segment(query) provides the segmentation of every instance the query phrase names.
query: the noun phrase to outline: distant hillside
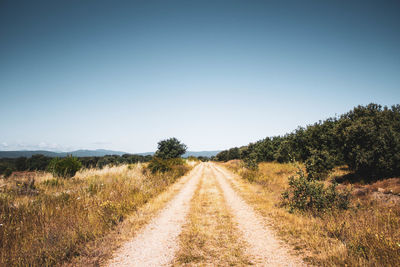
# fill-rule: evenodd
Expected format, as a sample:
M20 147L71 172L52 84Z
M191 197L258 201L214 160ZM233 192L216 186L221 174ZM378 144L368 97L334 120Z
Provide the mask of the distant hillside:
M30 157L36 154L41 154L50 157L64 157L68 155L72 155L76 157L86 157L97 156L99 157L107 155L119 155L128 154L130 153L119 151L108 150L100 149L95 150L78 150L70 152L55 152L43 150L27 151L0 151L0 158L7 158ZM221 151L198 151L200 152L192 151L188 151L182 156L185 157L193 156L197 157L199 156L210 157L214 156ZM146 152L144 153L136 153L136 154L145 156L146 155L153 155L155 152Z
M183 156L183 158L186 158L190 156L198 157L200 156L207 157L211 157L216 155L221 151L219 150L217 151L187 151ZM138 153L138 155L142 155L144 156L148 155L152 155L155 153L153 152L145 152L143 153Z
M117 155L121 155L126 154L126 152L107 150L102 149L98 149L96 150L79 150L68 152L55 152L42 150L28 151L0 151L0 158L9 158L26 157L30 157L33 155L37 154L41 154L50 157L64 157L68 155L72 155L76 157L87 157L94 156Z
M187 157L192 156L197 157L201 156L206 157L211 157L216 155L221 151L197 151L199 152L193 151L188 151L182 156L186 158Z

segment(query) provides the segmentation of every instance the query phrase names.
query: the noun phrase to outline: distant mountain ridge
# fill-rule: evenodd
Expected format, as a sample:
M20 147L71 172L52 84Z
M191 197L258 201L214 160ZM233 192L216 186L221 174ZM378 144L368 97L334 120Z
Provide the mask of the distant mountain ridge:
M39 154L50 157L65 157L69 155L71 155L77 157L103 156L108 155L121 155L126 154L126 152L116 151L110 150L99 149L95 150L79 150L68 152L56 152L44 150L35 150L29 151L31 150L15 151L0 151L0 158L8 158L27 157L31 157L32 155Z
M202 156L205 157L211 157L216 155L220 152L221 152L220 150L217 150L213 151L187 151L183 156L183 157L187 157L191 156L198 157Z
M91 157L96 156L101 157L107 155L118 155L120 156L124 154L133 154L125 152L101 149L97 149L95 150L79 150L68 152L56 152L44 150L35 150L29 151L31 150L15 151L0 151L0 158L5 158L32 157L32 155L39 154L50 157L65 157L71 155L77 157ZM216 156L215 155L221 151L198 151L200 152L192 151L188 151L182 156L185 157L193 156L197 157L199 156L208 157ZM155 152L145 152L143 153L133 153L139 155L153 155Z

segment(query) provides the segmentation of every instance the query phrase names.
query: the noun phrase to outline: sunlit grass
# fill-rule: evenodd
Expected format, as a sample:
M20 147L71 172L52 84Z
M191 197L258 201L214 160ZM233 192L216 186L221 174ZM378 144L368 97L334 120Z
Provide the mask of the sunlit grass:
M79 254L83 245L92 240L102 237L125 219L127 215L136 210L161 192L178 178L177 173L154 174L144 171L141 164L135 165L125 165L117 167L107 167L101 170L94 169L81 171L72 179L56 179L46 173L35 176L35 183L20 177L18 182L11 180L4 182L0 195L0 266L42 266L59 264Z
M377 201L370 193L361 197L353 196L351 208L343 211L335 210L315 216L308 213L289 213L287 209L280 205L281 193L288 187L287 178L296 171L295 167L289 164L269 163L261 163L252 183L247 180L238 178L232 181L234 186L250 204L264 216L270 218L273 226L281 236L310 263L326 266L400 266L400 205ZM225 166L237 173L243 175L246 171L239 162L227 162ZM330 178L347 173L341 169L337 168Z

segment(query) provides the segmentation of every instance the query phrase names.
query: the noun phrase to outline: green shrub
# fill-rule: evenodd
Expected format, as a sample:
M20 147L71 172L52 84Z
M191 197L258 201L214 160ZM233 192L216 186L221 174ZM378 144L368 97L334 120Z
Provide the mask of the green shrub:
M63 158L55 158L49 163L48 170L56 177L68 178L73 177L76 173L78 171L81 169L82 165L78 159L74 157L70 156L69 157Z
M325 187L323 183L319 181L307 178L302 170L299 168L297 175L289 177L289 189L285 191L282 195L284 205L289 207L289 212L294 212L295 210L302 211L309 211L315 214L331 209L347 209L350 203L350 192L338 192L336 188L337 184L333 184L327 187Z
M166 172L174 170L180 171L181 168L183 172L184 162L181 158L169 159L163 159L158 157L154 157L150 162L148 166L148 168L152 173L161 172Z
M258 165L257 161L255 157L249 157L244 160L244 164L246 168L252 171L257 171L258 169Z
M311 156L306 160L305 164L307 172L308 178L309 179L319 180L323 180L326 179L329 173L333 168L335 163L333 158L331 157L327 151L316 150L312 151Z

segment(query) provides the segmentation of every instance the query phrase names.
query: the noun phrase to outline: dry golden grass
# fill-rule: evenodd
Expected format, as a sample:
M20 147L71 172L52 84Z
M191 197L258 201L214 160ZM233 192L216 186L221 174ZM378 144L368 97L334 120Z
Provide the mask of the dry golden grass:
M181 189L190 177L186 175L170 186L164 191L129 215L129 217L121 223L113 230L103 237L89 242L82 250L80 256L72 259L73 260L63 265L65 266L101 266L106 265L107 261L111 258L113 254L121 245L134 237L140 229L148 223L159 211L163 209L166 205ZM198 163L188 162L189 166L193 167Z
M375 200L372 196L368 195L360 198L354 197L351 208L344 211L333 211L316 217L306 213L301 214L297 213L291 214L285 208L280 206L281 193L287 188L287 177L295 171L294 167L288 164L268 163L261 163L252 183L237 176L232 183L234 187L242 196L249 203L264 216L271 219L271 225L277 230L278 234L294 248L304 255L305 260L309 263L324 266L400 266L400 205L388 205ZM242 175L246 172L241 166L240 162L229 162L222 165ZM336 175L342 170L336 170Z
M188 221L183 230L180 236L180 250L177 255L174 264L176 266L238 266L249 265L250 261L244 253L243 242L239 242L238 231L232 220L232 217L226 204L221 190L214 175L210 175L210 170L206 170L191 202L191 208L188 217Z
M175 173L158 174L154 175L144 172L141 165L128 165L99 170L86 170L79 173L72 179L55 179L47 174L43 177L36 177L37 182L33 184L20 178L20 183L8 180L2 188L0 195L0 266L42 266L57 265L81 254L85 244L102 239L108 233L117 227L132 212L137 211L154 197L162 192L178 178ZM100 255L96 262L100 262L105 256ZM150 217L144 212L144 222ZM151 213L151 208L145 209ZM85 253L89 255L90 248Z

